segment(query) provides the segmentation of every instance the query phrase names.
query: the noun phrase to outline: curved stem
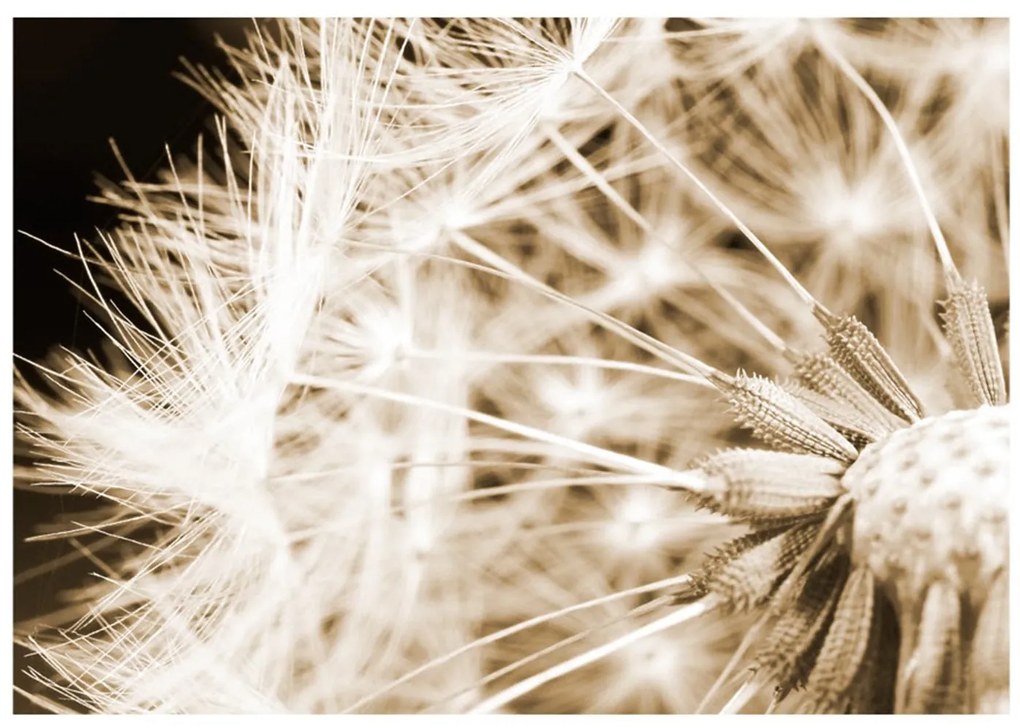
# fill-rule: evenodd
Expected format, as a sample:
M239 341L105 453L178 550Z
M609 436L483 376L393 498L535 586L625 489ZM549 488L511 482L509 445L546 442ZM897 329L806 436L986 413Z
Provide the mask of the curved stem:
M819 47L839 68L867 99L878 114L889 131L895 147L902 160L909 179L917 195L925 218L934 240L937 252L947 279L951 281L959 281L960 275L953 260L944 236L928 200L915 165L905 141L893 117L874 89L861 75L846 58L825 36L817 25L812 32Z
M592 599L522 621L473 641L451 652L424 663L405 675L362 698L343 711L351 714L385 694L433 668L446 663L470 651L492 643L539 625L570 614L604 604L611 601L662 589L685 585L689 580L689 575L684 574L635 587Z
M766 259L804 303L815 307L819 304L814 298L746 224L701 180L654 136L633 114L581 69L575 69L577 76L588 85L609 104L632 126L667 159L669 163L687 177L699 190L705 194L716 208L725 215Z

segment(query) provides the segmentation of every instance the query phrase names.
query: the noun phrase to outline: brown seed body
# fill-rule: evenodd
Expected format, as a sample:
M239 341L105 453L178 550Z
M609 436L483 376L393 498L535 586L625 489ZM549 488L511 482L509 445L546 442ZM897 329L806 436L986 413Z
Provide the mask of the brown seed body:
M973 698L972 710L976 713L1006 713L1009 708L1009 584L1008 571L1003 570L994 579L978 621L972 643L969 665Z
M837 603L830 627L806 686L808 705L810 712L843 712L848 705L854 682L865 660L871 640L872 624L875 596L875 582L871 571L865 567L857 567L851 573Z
M960 596L946 581L936 581L928 588L918 630L917 643L900 680L901 713L961 713L964 706L964 695Z
M850 442L810 410L805 404L773 382L762 377L739 375L725 387L738 422L751 429L755 436L766 442L788 451L808 453L828 457L845 462L852 462L857 456L857 451Z
M1001 405L1006 403L1006 389L1002 366L999 358L997 341L985 291L976 281L970 283L959 280L950 280L950 297L943 304L944 310L942 314L947 337L952 347L957 365L965 377L976 404Z
M868 328L854 316L837 316L817 308L816 314L826 330L826 338L833 359L869 393L892 413L910 422L915 421L923 416L922 405L889 355Z
M708 505L717 512L734 517L760 520L795 517L820 512L843 492L840 477L845 469L842 464L831 459L813 455L750 449L733 449L720 452L708 458L701 464L700 469L704 476L704 490L702 494Z

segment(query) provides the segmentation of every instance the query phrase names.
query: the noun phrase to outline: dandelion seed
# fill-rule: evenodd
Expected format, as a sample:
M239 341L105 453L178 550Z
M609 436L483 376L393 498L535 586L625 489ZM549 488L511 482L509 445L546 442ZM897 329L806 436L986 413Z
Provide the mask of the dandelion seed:
M843 469L832 460L817 456L778 452L746 450L727 450L707 459L699 468L707 477L699 493L713 509L732 517L753 515L760 518L787 518L807 515L820 511L843 492L840 477Z

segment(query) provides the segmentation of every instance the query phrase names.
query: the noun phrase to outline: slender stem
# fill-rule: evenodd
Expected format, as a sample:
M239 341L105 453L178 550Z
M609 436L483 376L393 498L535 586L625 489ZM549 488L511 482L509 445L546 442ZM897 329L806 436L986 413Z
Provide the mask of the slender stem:
M662 476L658 475L609 475L552 479L517 483L471 490L451 496L444 496L443 502L455 503L487 499L504 495L581 486L617 485L624 486L663 485ZM410 502L403 506L401 510L410 510L428 505L435 502L435 498ZM682 471L685 476L689 474L691 478L697 480L696 471ZM672 488L683 490L683 486L671 485Z
M531 354L508 354L497 352L473 351L436 351L415 349L403 353L407 358L434 359L444 361L479 361L512 364L538 364L580 366L588 366L603 369L626 371L654 376L715 389L703 377L677 373L669 370L631 362L610 360L589 357Z
M783 339L765 324L761 319L756 316L727 289L711 280L708 276L699 269L697 271L709 287L718 295L763 339L773 348L780 352L785 352L789 349Z
M615 653L640 640L697 618L711 610L715 605L712 601L706 598L683 607L655 621L651 622L616 639L565 661L531 677L519 682L482 702L468 712L472 714L490 713L500 709L513 701L558 678L578 670L603 658Z
M721 199L649 131L646 126L588 75L583 69L576 69L575 74L608 103L656 149L673 166L683 174L706 195L716 208L729 218L784 279L794 292L807 304L817 307L818 303L771 251Z
M719 712L719 714L736 714L742 709L759 690L761 686L757 680L752 679L745 682L735 693L726 704Z
M674 249L660 239L647 219L639 212L613 188L603 174L599 173L563 136L555 127L548 125L545 129L546 134L574 166L578 168L592 183L653 241L670 249ZM727 291L715 282L696 264L684 259L684 264L694 272L746 321L771 346L779 351L785 351L786 347L781 338L777 335Z
M431 669L446 663L470 651L487 645L549 621L616 600L668 588L683 586L689 581L689 575L684 574L635 587L592 599L522 621L473 641L451 652L422 664L410 672L359 700L351 706L345 709L344 713L351 713L356 711L385 694Z
M604 175L600 174L554 126L547 124L543 128L547 136L573 165L584 174L587 179L612 202L633 222L647 235L654 235L654 230L650 223L610 185Z
M596 631L610 628L627 620L637 618L670 604L670 597L666 596L657 598L631 610L626 614L618 616L593 627L573 632L567 637L531 653L488 674L478 681L444 699L439 705L446 704L470 692L478 693L479 689L508 674L524 667L591 636ZM428 712L436 712L437 706L433 706Z
M700 480L688 474L657 464L602 448L539 429L465 408L426 398L348 381L305 374L296 374L290 379L293 384L343 391L431 409L459 416L534 440L559 446L589 458L596 463L630 472L648 475L661 475L663 484L673 484L677 487L700 490Z
M902 160L909 179L916 193L929 228L934 239L936 249L946 276L951 281L958 281L960 276L951 255L945 238L928 200L910 152L896 122L887 108L873 88L824 34L820 27L815 26L813 33L817 43L823 52L831 59L868 100L878 114L889 131L895 147Z
M713 382L726 377L723 373L692 356L675 349L604 312L593 309L563 294L538 280L459 230L454 230L449 232L451 239L461 248L512 279L536 289L545 295L583 312L592 320L638 347L683 370L703 377Z

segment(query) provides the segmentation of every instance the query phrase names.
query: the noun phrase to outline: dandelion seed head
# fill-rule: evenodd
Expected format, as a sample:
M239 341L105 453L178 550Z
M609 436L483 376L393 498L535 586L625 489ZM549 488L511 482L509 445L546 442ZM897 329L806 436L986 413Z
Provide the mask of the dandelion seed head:
M843 482L856 499L853 534L854 561L868 566L878 578L907 601L918 599L927 585L944 579L963 592L976 597L984 593L989 577L1004 567L1008 547L1005 515L1009 489L1008 468L1008 419L1006 407L985 407L975 410L962 410L922 420L869 446L846 472Z
M1007 84L1010 61L1008 26L1003 24L997 26L992 30L975 39L960 51L959 67L976 73L975 82L980 86L986 79L993 84L993 89L1001 89Z
M1008 25L1000 20L989 20L985 25L974 28L955 44L949 43L943 58L935 64L955 83L957 96L955 113L969 118L975 129L994 134L1004 134L1008 131L1009 117L1009 74L1010 54Z

